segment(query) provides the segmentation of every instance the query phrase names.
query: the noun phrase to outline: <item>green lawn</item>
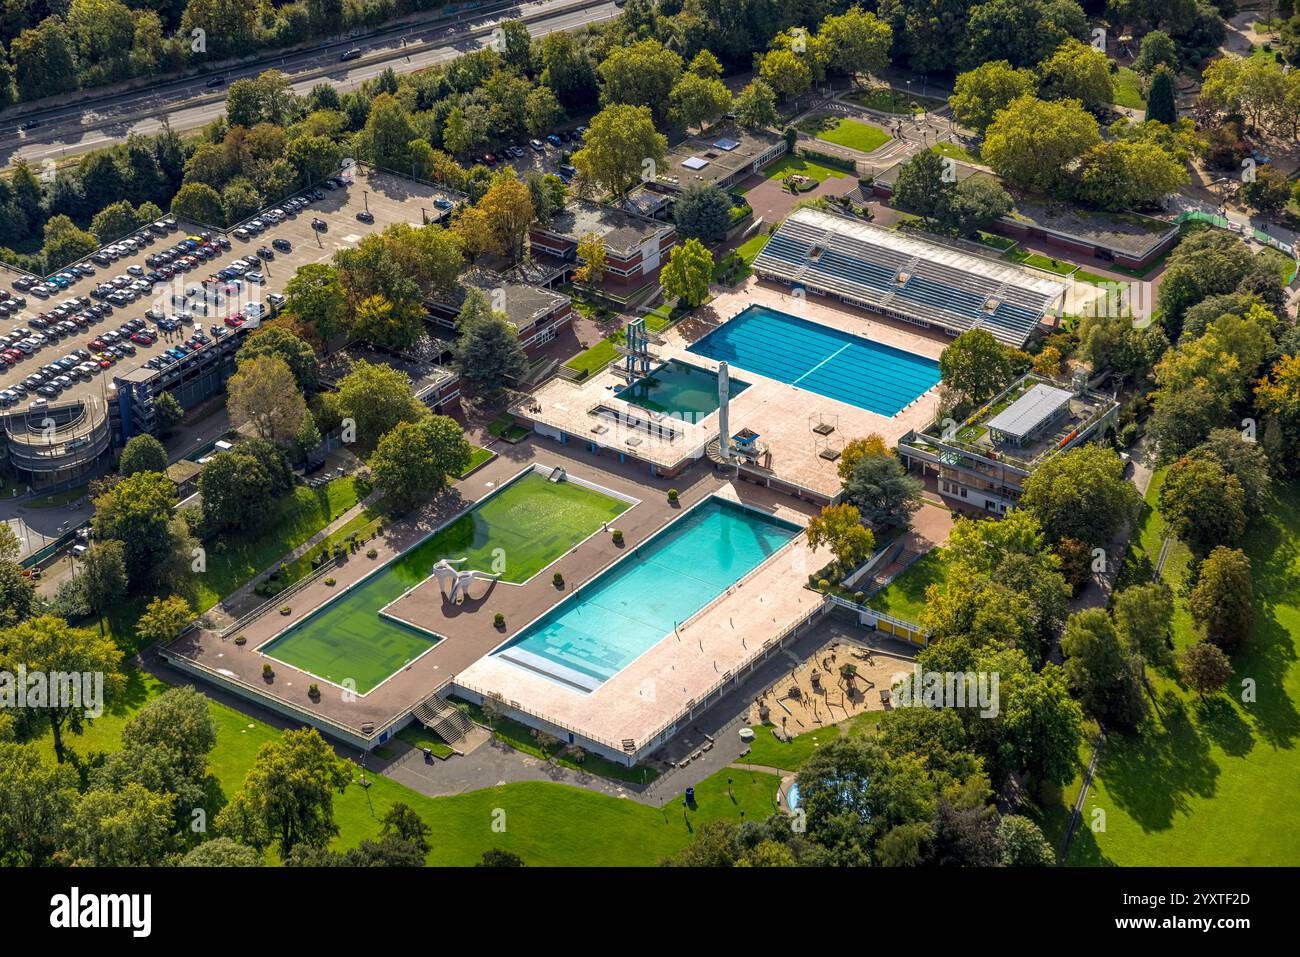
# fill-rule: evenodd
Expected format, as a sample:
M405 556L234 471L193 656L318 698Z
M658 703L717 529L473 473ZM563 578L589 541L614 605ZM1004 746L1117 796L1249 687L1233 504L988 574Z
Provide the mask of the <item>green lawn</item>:
M352 477L344 476L316 489L299 485L288 495L278 501L271 516L260 532L249 535L223 535L219 541L208 545L206 572L191 575L190 582L193 603L198 611L205 611L229 594L327 526L358 502L358 491Z
M454 750L435 734L417 722L413 722L398 732L396 737L418 748L429 748L437 757L446 758L454 754Z
M504 411L488 424L489 434L496 438L500 438L509 443L515 443L528 435L529 430L515 422L508 412Z
M53 508L65 506L81 499L87 495L88 487L83 484L49 495L31 498L24 505L29 508Z
M626 339L626 332L621 328L564 363L565 367L584 372L586 377L599 372L620 355L617 349ZM671 311L662 305L645 314L646 328L651 333L658 333L668 328L680 313L676 310Z
M978 156L968 148L957 143L944 141L930 148L932 152L936 152L942 156L950 157L961 162L970 163L979 163Z
M1179 685L1174 671L1147 669L1160 705L1139 736L1110 735L1084 809L1085 825L1098 807L1105 811L1105 831L1082 828L1072 845L1069 863L1160 866L1294 865L1300 858L1300 828L1295 827L1295 782L1300 771L1300 660L1297 656L1300 623L1300 484L1279 485L1274 506L1255 520L1242 544L1251 560L1255 586L1257 621L1249 643L1233 656L1234 672L1226 693L1203 701ZM1126 580L1148 580L1165 528L1156 506L1161 475L1157 475L1149 490ZM1197 638L1187 610L1183 579L1190 557L1181 545L1168 556L1162 575L1176 590L1175 645L1181 649ZM1240 701L1241 682L1247 678L1258 684L1257 703Z
M884 129L862 121L842 117L829 126L816 133L817 138L839 145L864 152L871 152L881 147L892 138Z
M263 650L274 658L338 685L352 680L357 691L364 694L429 648L435 637L380 615L381 610L414 586L426 580L435 562L442 558L465 560L461 568L498 574L503 581L520 584L627 509L628 503L572 482L552 483L540 474L530 471L478 504L325 607L295 625ZM350 562L374 561L357 552Z
M800 174L811 178L820 183L830 178L844 178L850 175L848 171L826 166L800 156L792 156L787 154L766 169L765 174L767 179L781 179L789 175Z
M475 447L474 445L470 463L459 475L458 478L462 479L495 457L496 453L484 448Z
M947 579L948 569L942 548L936 548L919 559L885 587L867 599L867 606L910 622L918 622L925 605L926 590L930 584L943 585Z
M1023 265L1031 266L1061 275L1068 275L1074 272L1078 267L1072 263L1027 250L1015 249L1004 254L1006 258Z
M352 785L334 799L334 815L341 832L331 846L344 849L379 834L382 817L398 801L411 806L433 828L428 864L465 866L476 863L484 851L497 847L516 852L530 865L575 866L651 866L687 845L700 824L721 819L739 822L743 810L747 820L761 820L776 809L777 778L769 774L731 769L717 774L696 786L696 805L685 809L679 798L660 809L578 788L541 782L516 783L443 798L429 798L377 773L357 768ZM218 727L217 744L209 759L210 769L218 780L221 804L237 792L260 746L279 737L278 730L212 700L209 707ZM93 751L119 750L121 729L126 719L167 686L133 669L129 702L112 707L80 736L67 736L72 748L84 759ZM40 741L52 761L53 750L48 733ZM357 784L362 775L372 783L368 791ZM492 827L503 815L505 831ZM726 777L734 778L729 795Z
M874 89L846 94L845 99L856 104L882 112L905 114L934 111L942 108L947 104L942 100L930 97L923 97L918 94L910 95L904 90L900 91L889 87L882 87Z
M712 281L716 283L725 281L731 275L731 285L750 276L752 263L768 242L770 234L761 231L755 233L726 256L719 259L715 264Z
M1112 75L1114 90L1114 104L1135 110L1145 110L1145 99L1142 89L1142 78L1136 71L1126 66L1120 66L1117 73Z
M741 763L793 771L798 769L821 746L839 737L841 732L840 725L833 724L825 727L800 734L783 742L778 740L772 732L773 728L761 725L754 726L755 738L751 744L749 753L740 759Z

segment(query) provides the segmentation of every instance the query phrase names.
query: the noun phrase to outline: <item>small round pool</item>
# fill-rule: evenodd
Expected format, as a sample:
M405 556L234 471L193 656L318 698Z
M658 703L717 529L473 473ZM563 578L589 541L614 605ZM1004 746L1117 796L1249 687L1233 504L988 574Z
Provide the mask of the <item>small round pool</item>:
M786 794L786 802L789 810L793 811L798 810L800 802L800 796L797 782L792 782Z

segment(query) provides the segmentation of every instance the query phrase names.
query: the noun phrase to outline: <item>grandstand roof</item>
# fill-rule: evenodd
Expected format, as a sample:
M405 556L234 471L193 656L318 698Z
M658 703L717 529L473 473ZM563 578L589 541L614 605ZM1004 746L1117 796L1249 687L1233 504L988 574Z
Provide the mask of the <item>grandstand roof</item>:
M1008 345L1020 348L1067 291L1065 283L894 230L812 208L802 208L791 214L772 236L753 264L758 274L800 284L854 301L886 313L894 313L957 333L981 327Z

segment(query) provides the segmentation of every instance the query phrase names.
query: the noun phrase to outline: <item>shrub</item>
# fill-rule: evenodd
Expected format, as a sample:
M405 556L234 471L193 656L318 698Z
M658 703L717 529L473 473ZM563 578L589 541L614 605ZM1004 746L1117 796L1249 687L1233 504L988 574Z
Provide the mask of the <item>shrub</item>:
M564 579L562 574L558 571L553 574L553 584L557 587L563 587L564 583Z
M311 699L318 699L320 696L320 689L316 683L312 683L308 689L308 694Z
M366 554L368 558L373 559L377 557L378 553L376 549L372 547L368 550Z
M499 628L505 627L505 615L499 612L494 615L494 625Z
M333 577L329 577L324 580L324 584L329 587L333 587L336 583L336 579Z
M241 646L246 644L247 640L246 636L241 634L236 637L234 641L237 646Z
M679 495L678 490L674 488L670 488L667 493L668 501L674 503L678 501Z
M614 543L621 544L623 540L623 532L619 529L611 529L611 536Z
M274 671L272 666L269 662L263 665L262 672L263 678L269 680L274 676Z
M284 616L291 614L291 606L285 605L279 609L280 614Z

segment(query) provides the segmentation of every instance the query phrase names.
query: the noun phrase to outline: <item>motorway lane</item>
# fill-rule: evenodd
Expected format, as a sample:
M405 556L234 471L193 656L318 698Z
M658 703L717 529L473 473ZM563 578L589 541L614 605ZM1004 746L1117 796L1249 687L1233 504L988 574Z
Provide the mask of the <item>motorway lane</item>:
M6 165L21 157L37 165L120 143L130 133L153 134L160 131L165 117L176 132L200 128L225 113L225 96L206 89L204 77L162 90L132 91L107 104L77 105L42 116L40 127L20 132L14 116L0 129L0 153ZM463 53L487 45L491 35L472 37L465 34L491 26L503 19L500 13L469 19L449 27L445 25L416 27L402 35L359 43L364 58L380 57L375 61L352 66L342 63L323 76L310 74L290 83L294 92L305 96L316 83L326 80L348 91L375 77L391 67L403 73L447 61ZM569 10L574 0L538 0L512 8L510 18L536 15L554 7L558 12L527 24L533 37L559 30L575 30L616 16L620 12L613 2ZM337 50L294 55L278 61L259 63L256 68L226 71L227 82L274 68L292 76L322 69L322 56L337 62ZM410 46L428 43L418 50ZM182 105L198 98L200 102Z

